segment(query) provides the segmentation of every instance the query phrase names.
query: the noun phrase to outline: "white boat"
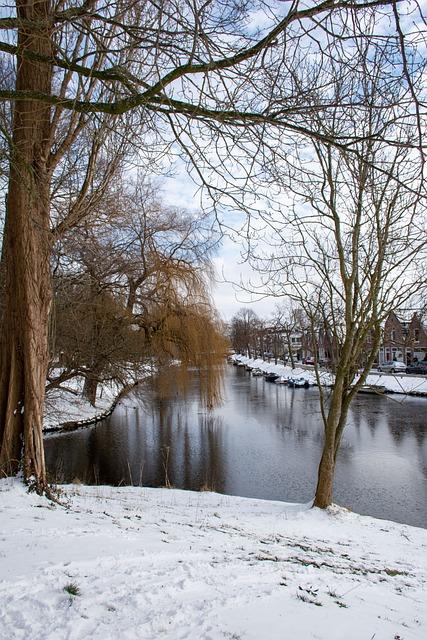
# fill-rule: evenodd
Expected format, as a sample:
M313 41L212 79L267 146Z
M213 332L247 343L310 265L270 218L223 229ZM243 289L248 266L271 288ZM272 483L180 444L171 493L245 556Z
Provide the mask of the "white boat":
M290 387L297 388L308 388L309 386L309 382L303 377L296 377L292 378L289 378L288 382L288 386Z

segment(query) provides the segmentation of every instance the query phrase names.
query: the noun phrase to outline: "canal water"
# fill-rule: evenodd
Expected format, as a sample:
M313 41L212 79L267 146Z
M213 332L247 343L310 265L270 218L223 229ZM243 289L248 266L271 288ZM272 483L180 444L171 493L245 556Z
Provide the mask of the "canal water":
M45 438L46 458L50 476L59 481L79 481L90 484L165 486L196 490L203 489L242 496L296 502L309 502L313 497L323 438L317 389L292 389L252 377L240 367L228 365L225 372L223 405L210 413L200 404L196 374L190 380L185 398L175 385L172 371L170 381L162 380L161 391L154 380L141 385L120 402L110 418L90 428ZM357 512L427 528L427 399L359 395L353 403L337 461L334 501Z

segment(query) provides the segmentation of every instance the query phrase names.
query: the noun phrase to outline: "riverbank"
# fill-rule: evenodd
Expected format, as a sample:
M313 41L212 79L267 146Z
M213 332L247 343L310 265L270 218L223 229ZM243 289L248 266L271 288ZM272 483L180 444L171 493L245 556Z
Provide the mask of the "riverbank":
M58 431L74 429L100 421L107 417L111 414L119 400L135 386L152 374L152 368L148 365L141 368L137 376L130 376L127 382L122 384L115 381L104 381L98 385L95 406L94 406L83 396L84 378L79 376L74 378L67 383L66 388L53 388L46 394L44 420L44 433L52 433Z
M386 392L410 395L427 396L427 378L423 376L419 376L402 374L388 374L371 372L368 376L365 384L375 386L385 386ZM305 378L311 386L316 384L314 370L300 367L293 369L289 366L285 365L266 362L261 359L251 359L245 356L237 355L232 358L238 362L250 365L251 367L258 368L265 372L272 372L284 377L292 376ZM330 387L333 383L333 375L325 370L320 374L322 384Z
M65 486L62 498L68 506L52 505L45 499L29 493L18 480L0 480L0 601L0 637L10 640L106 640L120 638L140 640L277 640L285 638L329 640L424 640L427 621L425 602L427 579L427 530L361 516L336 507L325 512L302 505L165 489Z
M105 417L112 411L117 400L123 389L123 386L113 383L104 383L99 385L95 406L91 405L89 401L84 398L82 394L83 388L83 379L74 379L72 390L54 389L46 395L44 422L44 431L48 433L74 426L76 427L95 422Z

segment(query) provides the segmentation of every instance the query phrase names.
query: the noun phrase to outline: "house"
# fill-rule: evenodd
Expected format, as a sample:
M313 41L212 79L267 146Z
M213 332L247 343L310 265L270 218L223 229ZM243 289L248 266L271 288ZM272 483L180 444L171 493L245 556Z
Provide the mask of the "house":
M414 313L410 316L405 318L403 315L399 317L396 313L392 312L388 317L384 326L382 344L379 351L379 364L397 359L406 363L423 360L427 358L427 330L418 314Z

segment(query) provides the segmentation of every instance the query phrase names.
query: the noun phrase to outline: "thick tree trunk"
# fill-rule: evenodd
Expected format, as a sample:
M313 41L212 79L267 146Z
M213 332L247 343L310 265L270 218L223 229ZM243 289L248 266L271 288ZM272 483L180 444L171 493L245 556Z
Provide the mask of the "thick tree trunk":
M42 433L44 394L48 361L48 319L51 302L50 259L52 244L49 220L49 177L47 173L47 162L50 119L50 108L41 103L30 101L18 101L15 105L5 231L2 258L5 287L5 297L0 340L0 472L4 474L16 473L23 454L23 469L25 478L32 481L38 492L46 489L46 479ZM47 56L52 54L51 35L46 20L50 7L50 0L17 0L18 17L37 26L20 28L17 44L20 50L28 49ZM48 66L30 61L18 55L16 90L31 90L49 93L51 89L51 72Z

